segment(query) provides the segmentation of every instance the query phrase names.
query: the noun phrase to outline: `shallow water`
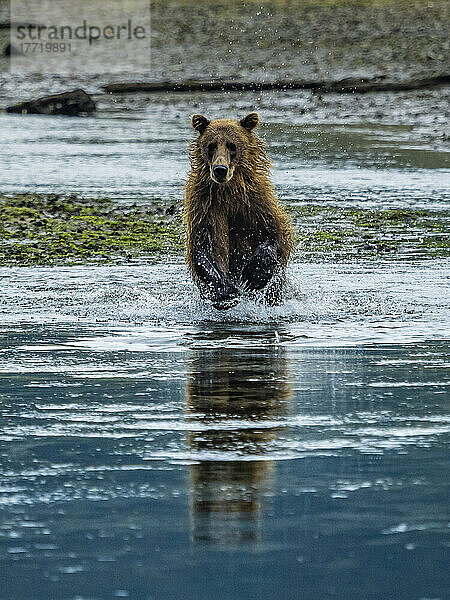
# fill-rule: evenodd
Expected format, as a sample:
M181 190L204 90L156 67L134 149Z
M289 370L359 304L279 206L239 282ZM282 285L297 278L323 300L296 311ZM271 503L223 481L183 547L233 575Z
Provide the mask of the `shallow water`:
M289 293L282 307L268 308L247 298L229 312L219 312L200 301L181 260L152 264L0 269L0 451L1 455L0 600L168 598L243 600L253 598L385 600L443 600L449 591L445 555L448 545L449 337L450 327L449 260L400 261L294 263L289 270ZM266 124L262 129L274 161L276 185L286 202L318 202L356 206L442 209L448 206L449 178L439 96L431 93L423 100L402 94L382 125L376 115L393 104L387 95L360 102L331 96L324 104L304 93L259 97ZM118 202L159 197L162 203L179 202L187 166L188 115L194 110L217 114L246 112L253 101L251 95L195 97L142 96L134 98L101 98L99 115L92 119L26 117L2 115L0 192L43 191L114 197ZM411 106L421 109L415 122L411 115ZM309 106L306 116L298 107Z
M439 91L423 92L424 99L413 93L393 96L382 94L364 102L351 96L331 94L321 101L305 90L281 93L200 94L106 95L98 97L99 111L96 118L77 118L28 116L16 115L0 114L0 153L3 165L0 175L0 193L29 192L72 193L96 197L109 196L122 200L145 201L149 196L167 203L180 201L188 168L187 143L193 137L188 118L193 111L203 111L212 116L238 116L258 107L264 123L259 131L267 142L274 165L274 181L281 198L291 202L323 202L375 208L417 208L440 209L448 205L450 194L450 171L449 146L445 136L448 125L448 93Z
M3 598L272 598L276 597L307 598L445 598L447 581L444 556L448 523L445 472L450 425L448 406L448 351L449 323L448 262L430 260L421 264L298 264L291 267L289 297L282 307L267 309L248 301L223 314L199 302L182 264L0 270L4 294L0 310L1 430L3 477L0 491Z

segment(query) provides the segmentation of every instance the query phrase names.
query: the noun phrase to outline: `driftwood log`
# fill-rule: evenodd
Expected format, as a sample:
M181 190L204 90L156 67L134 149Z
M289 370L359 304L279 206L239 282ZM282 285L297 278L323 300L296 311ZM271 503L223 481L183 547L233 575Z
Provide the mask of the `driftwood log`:
M227 91L250 91L306 89L315 90L319 92L350 93L362 93L382 91L395 91L414 90L422 88L432 88L450 83L450 74L441 74L433 77L400 81L389 81L383 76L371 78L347 78L335 81L304 80L288 81L259 82L223 81L200 81L190 80L178 83L168 82L134 82L112 83L102 87L106 91L112 93L150 92L193 92L202 91L206 92Z

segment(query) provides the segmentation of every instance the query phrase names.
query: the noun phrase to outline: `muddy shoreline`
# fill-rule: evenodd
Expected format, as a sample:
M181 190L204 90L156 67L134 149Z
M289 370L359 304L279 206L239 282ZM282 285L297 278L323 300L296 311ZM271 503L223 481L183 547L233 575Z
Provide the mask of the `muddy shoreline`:
M449 38L449 3L441 0L431 2L422 0L407 2L403 0L331 0L315 2L311 0L282 0L216 3L205 0L193 3L189 0L156 0L152 6L152 80L183 81L190 78L204 80L226 78L259 82L287 79L336 80L346 77L370 77L382 76L391 81L401 82L408 79L433 77L445 71L450 61Z

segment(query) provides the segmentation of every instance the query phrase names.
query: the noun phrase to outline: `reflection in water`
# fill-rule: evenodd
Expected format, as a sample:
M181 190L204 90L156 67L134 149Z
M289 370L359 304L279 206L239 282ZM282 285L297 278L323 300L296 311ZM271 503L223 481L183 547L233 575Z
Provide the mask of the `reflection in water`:
M196 350L189 365L187 389L187 411L191 418L200 421L203 426L200 431L189 432L187 443L192 451L199 454L199 461L190 466L190 505L193 540L213 542L225 547L259 539L262 503L271 486L274 464L267 453L271 441L275 439L280 428L273 426L264 427L264 421L287 413L292 393L289 383L288 366L284 350L276 346L252 350L231 348Z

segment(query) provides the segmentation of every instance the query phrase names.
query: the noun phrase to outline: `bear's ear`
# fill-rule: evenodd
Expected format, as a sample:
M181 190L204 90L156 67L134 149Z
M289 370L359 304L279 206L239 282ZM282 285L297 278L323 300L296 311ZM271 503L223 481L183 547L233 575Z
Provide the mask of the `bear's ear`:
M195 114L191 116L191 123L193 128L201 134L203 133L210 122L206 117L200 114Z
M259 115L255 112L248 114L247 116L240 120L240 122L241 126L245 128L246 130L251 131L258 125L259 121Z

